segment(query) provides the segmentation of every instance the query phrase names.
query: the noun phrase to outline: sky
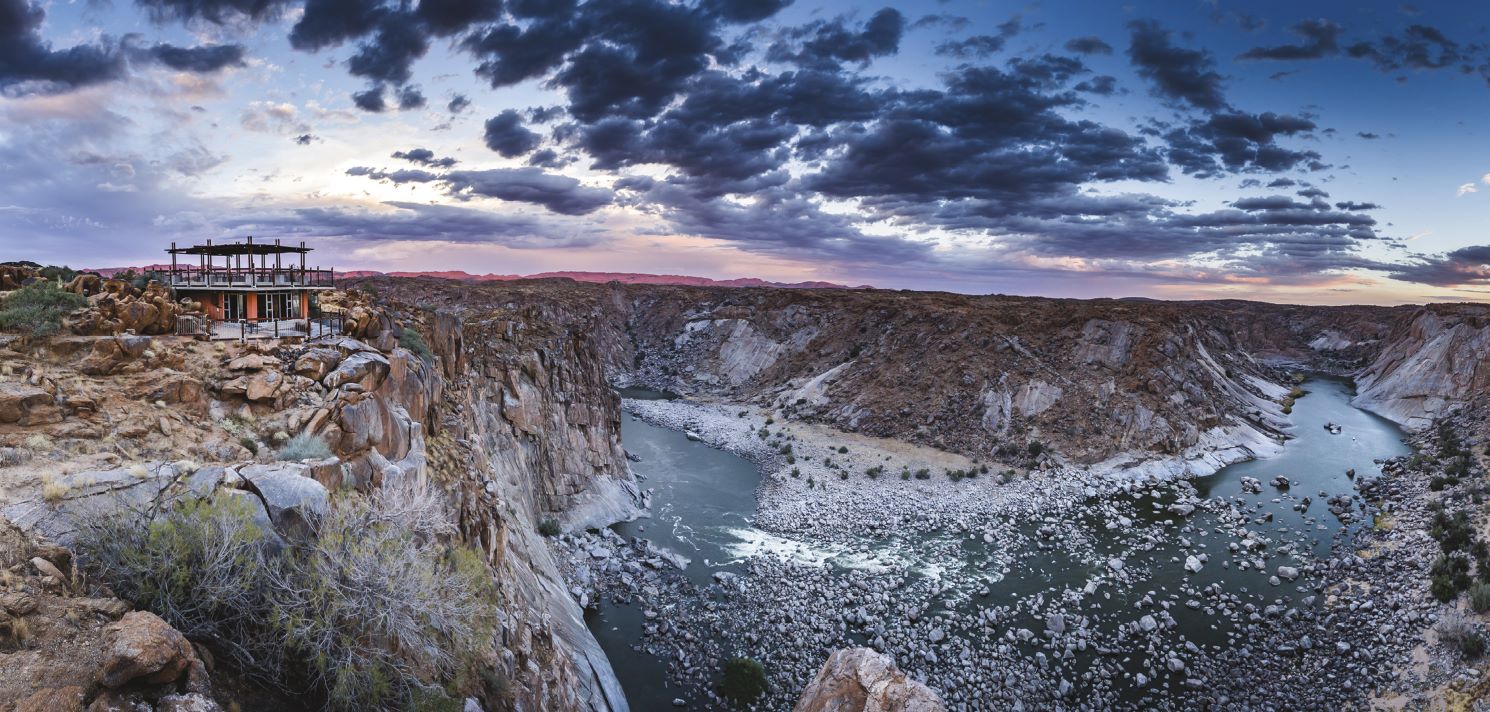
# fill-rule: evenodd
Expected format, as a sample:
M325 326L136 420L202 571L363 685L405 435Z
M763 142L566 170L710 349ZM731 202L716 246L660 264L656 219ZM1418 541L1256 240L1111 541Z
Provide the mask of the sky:
M171 241L305 240L320 267L514 274L575 270L826 281L891 288L1072 297L1239 298L1323 304L1483 300L1490 296L1490 135L1490 7L1477 3L1179 0L1128 2L730 0L0 0L0 259L101 268L160 262Z

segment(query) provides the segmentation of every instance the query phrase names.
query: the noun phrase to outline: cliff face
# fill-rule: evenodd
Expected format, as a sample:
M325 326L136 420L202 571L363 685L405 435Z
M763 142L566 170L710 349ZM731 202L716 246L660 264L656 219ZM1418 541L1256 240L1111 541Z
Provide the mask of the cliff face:
M979 457L1026 462L1033 442L1069 462L1111 469L1209 472L1222 465L1269 451L1289 425L1281 404L1288 391L1288 369L1319 368L1347 374L1376 358L1410 309L1370 307L1309 307L1234 301L1180 303L1130 300L1073 300L879 291L726 289L621 284L595 285L552 280L457 286L435 280L378 281L404 298L452 306L465 301L534 310L545 322L584 332L598 346L613 381L771 407L789 418L823 423L864 434L902 438Z
M482 693L494 709L626 710L627 706L607 660L587 629L538 528L549 517L566 527L600 526L636 515L639 500L619 439L619 400L606 382L602 345L585 332L533 310L506 309L500 303L460 303L437 314L394 299L374 307L365 294L338 295L349 316L349 337L304 345L276 342L210 344L177 337L63 337L35 346L0 338L0 516L57 540L69 536L75 516L102 507L146 503L187 488L262 498L276 528L306 509L323 511L330 493L346 487L367 491L402 478L431 481L450 501L465 539L485 552L497 582L499 621L493 684ZM313 434L328 444L333 456L304 462L275 462L271 452L293 433ZM420 354L397 345L405 327L424 335L430 354ZM254 496L233 484L246 481Z
M1447 411L1490 389L1490 308L1483 305L1431 305L1417 310L1396 324L1379 353L1357 376L1359 393L1353 403L1413 429L1425 427Z

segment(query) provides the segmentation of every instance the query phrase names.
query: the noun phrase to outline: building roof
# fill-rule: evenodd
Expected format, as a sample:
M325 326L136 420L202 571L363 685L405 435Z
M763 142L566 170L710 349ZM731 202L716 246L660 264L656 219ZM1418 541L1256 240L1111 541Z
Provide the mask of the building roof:
M198 245L187 247L173 247L166 250L168 253L175 254L220 256L233 255L263 255L268 254L309 253L312 248L304 247L303 241L299 246L290 246L273 243L254 242L251 238L244 242Z

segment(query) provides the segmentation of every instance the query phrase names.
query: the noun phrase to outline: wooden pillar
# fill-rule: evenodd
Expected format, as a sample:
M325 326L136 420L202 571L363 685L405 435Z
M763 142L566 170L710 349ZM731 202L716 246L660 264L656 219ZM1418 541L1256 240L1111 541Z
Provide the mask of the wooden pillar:
M245 304L246 318L251 321L255 321L259 318L258 309L258 301L256 292L249 291L244 294Z
M301 290L300 295L300 299L299 310L301 319L309 319L309 304L311 291L307 290Z

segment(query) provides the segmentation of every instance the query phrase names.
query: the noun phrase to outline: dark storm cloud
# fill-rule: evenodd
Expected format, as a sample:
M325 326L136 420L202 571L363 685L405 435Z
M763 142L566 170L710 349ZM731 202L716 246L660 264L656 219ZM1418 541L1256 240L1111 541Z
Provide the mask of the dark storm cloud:
M587 36L579 20L564 17L540 20L523 27L513 24L501 25L473 33L464 40L463 47L481 61L475 72L487 80L494 89L545 75L562 64L566 56L581 45Z
M360 44L357 52L347 60L348 70L352 75L394 84L403 84L411 80L411 64L428 51L429 45L425 30L400 13L389 13L379 24L378 30L371 39Z
M1335 203L1336 209L1351 211L1360 211L1380 209L1381 206L1375 203L1367 202L1344 201Z
M298 145L304 146L309 145L315 141L318 140L317 137L311 134L300 134L302 135L295 136L293 140Z
M1448 287L1472 285L1482 286L1490 283L1490 244L1461 248L1442 255L1418 258L1415 262L1390 268L1387 273L1394 279L1442 287Z
M399 88L397 95L400 110L412 110L422 108L427 105L427 100L418 87L410 85Z
M1389 72L1404 69L1426 70L1451 67L1469 59L1465 48L1447 37L1439 29L1419 24L1409 25L1400 35L1389 35L1375 42L1364 41L1355 43L1346 48L1346 53L1351 57L1369 60L1380 70Z
M218 45L207 45L196 47L181 47L163 43L157 44L145 51L152 58L162 64L175 70L199 73L213 73L229 67L239 67L244 66L245 47L236 44Z
M1021 31L1020 17L1016 17L998 26L999 32L995 35L978 35L960 40L946 42L938 45L935 51L937 54L962 58L979 58L986 57L1002 50L1008 41Z
M769 18L792 3L792 0L704 0L699 4L702 10L723 20L736 23L756 22Z
M447 105L447 110L452 114L458 114L471 105L470 99L462 94L457 94L451 99Z
M540 136L524 126L520 115L514 110L508 109L487 120L485 124L484 140L488 148L507 158L513 158L532 152L540 143Z
M386 171L360 166L346 170L347 175L366 177L398 184L413 183L440 183L451 196L465 200L481 197L539 205L555 213L574 216L587 214L613 203L614 192L608 189L586 186L576 179L546 172L534 167L446 172L442 174L419 170Z
M1092 55L1111 55L1114 51L1111 45L1096 36L1087 36L1072 39L1066 42L1064 46L1069 51L1074 53Z
M240 18L259 20L275 17L291 4L290 0L136 0L137 4L145 8L156 21L175 20L187 21L201 19L217 24L222 24Z
M786 38L769 48L767 55L772 61L797 63L802 66L819 69L835 69L843 62L865 64L877 57L891 55L897 52L906 24L903 15L893 8L885 8L878 11L858 29L850 28L844 18L827 21L818 21L786 31Z
M584 246L597 243L601 239L595 232L576 230L571 226L523 215L503 215L457 206L441 206L391 201L382 204L393 211L378 211L312 207L291 209L265 214L248 213L244 216L220 221L217 226L226 231L283 235L288 239L315 238L353 238L360 242L372 240L435 241L475 244L495 244L518 249Z
M1337 54L1340 50L1339 39L1342 29L1338 24L1324 19L1304 20L1293 26L1292 31L1304 40L1298 44L1289 44L1267 47L1257 47L1240 54L1238 59L1265 60L1297 60L1316 59Z
M1213 56L1207 51L1177 47L1170 41L1171 33L1152 20L1139 20L1129 23L1131 41L1128 53L1131 61L1141 76L1153 83L1154 93L1158 96L1209 111L1218 111L1227 107L1222 88L1223 78L1215 69L1216 64Z
M575 179L530 168L492 169L480 171L458 171L445 174L442 179L450 185L453 193L458 196L480 196L540 205L553 212L568 215L581 215L590 213L611 203L615 194L608 189L585 186Z
M0 0L0 96L63 92L120 78L125 74L124 62L117 48L106 44L80 45L54 51L49 43L42 40L39 31L46 14L39 4L33 5L27 0Z
M391 157L405 160L423 166L437 168L450 168L459 162L451 157L436 157L433 151L423 148L415 148L407 151L397 151L391 154Z
M380 113L386 109L383 87L376 86L364 91L352 94L353 104L362 110L374 113Z
M1321 155L1317 151L1289 149L1276 143L1278 137L1303 135L1318 128L1313 121L1297 116L1275 114L1270 112L1256 115L1236 112L1221 112L1162 134L1169 147L1165 156L1184 172L1204 177L1213 177L1228 172L1259 171L1275 173L1301 167L1316 169L1324 168Z
M458 33L477 23L498 20L501 15L503 7L502 0L420 0L415 14L436 36L446 36Z

